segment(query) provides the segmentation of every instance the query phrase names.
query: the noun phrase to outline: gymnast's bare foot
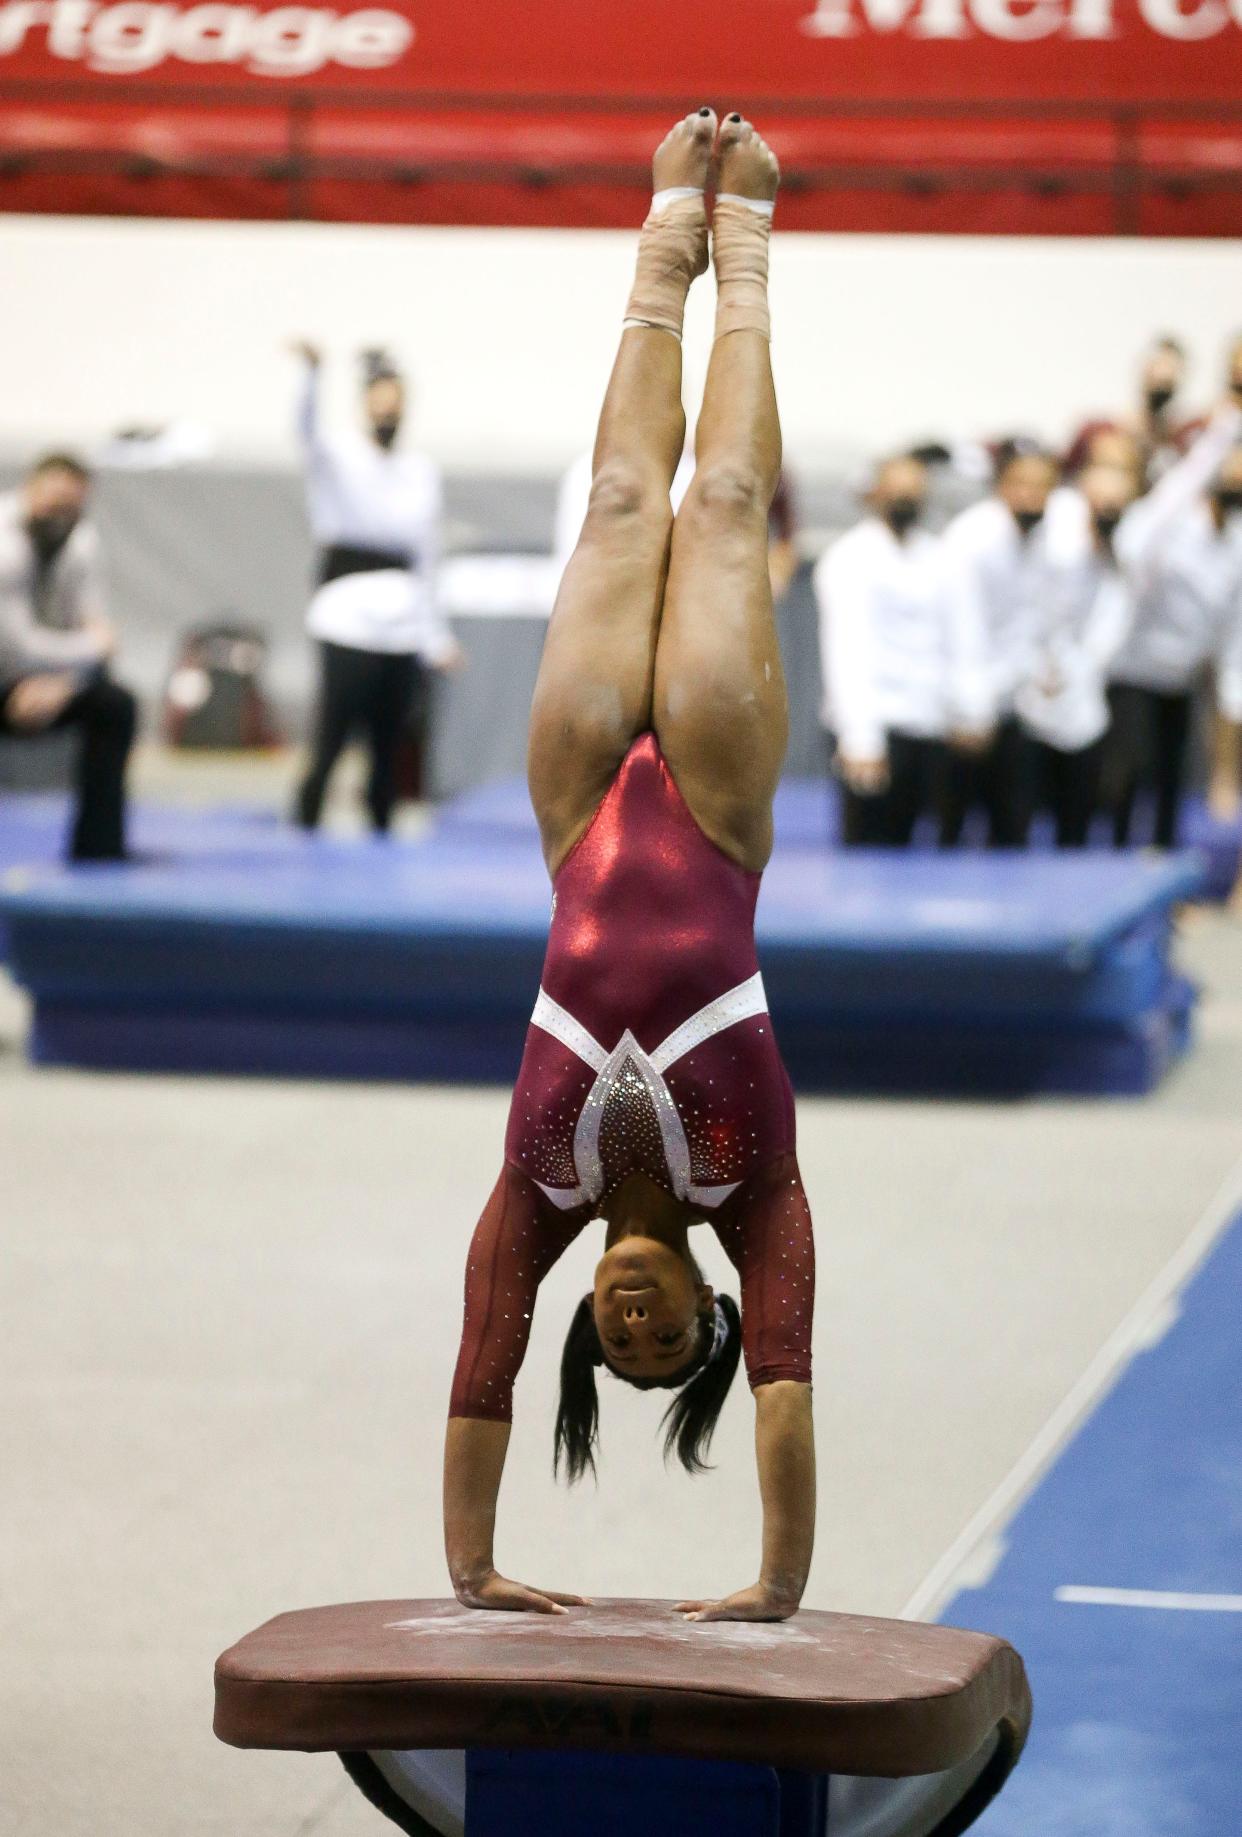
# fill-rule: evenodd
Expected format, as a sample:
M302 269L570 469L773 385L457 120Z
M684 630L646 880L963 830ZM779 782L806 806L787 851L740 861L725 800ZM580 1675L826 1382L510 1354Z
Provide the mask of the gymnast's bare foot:
M659 145L652 160L653 204L646 235L658 224L659 243L652 248L655 267L648 279L661 288L660 271L674 284L687 286L707 269L708 257L708 233L704 193L712 160L718 121L712 109L705 107L678 122ZM680 334L680 313L666 303L667 323ZM640 310L633 315L640 319L648 316ZM654 316L657 323L663 316L657 311Z
M708 259L708 231L704 193L712 158L717 124L715 114L706 107L678 122L657 148L653 161L653 203L641 231L634 282L624 320L626 328L664 330L681 339L687 292L695 279L705 271Z
M758 134L752 124L737 113L731 113L722 124L719 134L717 192L766 202L775 199L780 181L779 163L769 146Z
M710 108L704 107L680 120L670 131L657 149L653 158L653 191L657 193L672 188L688 187L701 190L705 188L717 133L717 118Z

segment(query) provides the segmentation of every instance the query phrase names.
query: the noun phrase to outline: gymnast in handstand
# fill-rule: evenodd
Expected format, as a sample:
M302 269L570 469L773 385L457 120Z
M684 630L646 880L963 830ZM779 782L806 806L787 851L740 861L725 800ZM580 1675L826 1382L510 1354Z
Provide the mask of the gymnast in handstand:
M773 1034L756 957L753 920L761 873L772 850L772 803L787 741L787 704L769 584L767 510L779 475L781 443L769 348L766 257L779 166L749 122L704 109L677 124L654 155L654 202L641 234L633 291L599 424L589 510L550 623L530 720L529 784L555 897L547 957L508 1122L503 1170L470 1245L463 1333L450 1406L444 1493L447 1556L457 1599L476 1608L560 1612L582 1598L505 1579L492 1560L495 1511L511 1424L511 1400L540 1281L588 1222L606 1222L604 1254L572 1320L563 1353L554 1460L575 1480L595 1464L599 1368L638 1387L672 1389L664 1446L698 1472L742 1353L754 1397L763 1533L759 1580L722 1600L679 1603L688 1619L782 1620L799 1607L811 1559L815 1514L810 1352L814 1267L811 1221L796 1162L793 1096ZM695 477L674 522L668 489L683 448L681 329L687 290L708 265L708 181L715 195L710 237L718 290L716 333L697 431ZM709 1222L740 1276L741 1308L708 1286L689 1248L690 1227Z

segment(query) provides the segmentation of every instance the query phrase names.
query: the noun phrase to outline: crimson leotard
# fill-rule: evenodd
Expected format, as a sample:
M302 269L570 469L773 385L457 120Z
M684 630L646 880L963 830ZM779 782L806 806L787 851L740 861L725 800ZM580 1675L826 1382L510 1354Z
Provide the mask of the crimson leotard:
M744 1352L751 1386L786 1378L809 1382L814 1260L810 1216L796 1165L793 1096L772 1031L754 946L754 914L760 879L723 854L700 829L677 789L653 733L636 739L588 829L556 875L552 922L543 977L510 1110L503 1171L475 1233L468 1258L464 1334L450 1403L453 1415L508 1420L539 1282L613 1189L641 1172L709 1219L741 1279Z

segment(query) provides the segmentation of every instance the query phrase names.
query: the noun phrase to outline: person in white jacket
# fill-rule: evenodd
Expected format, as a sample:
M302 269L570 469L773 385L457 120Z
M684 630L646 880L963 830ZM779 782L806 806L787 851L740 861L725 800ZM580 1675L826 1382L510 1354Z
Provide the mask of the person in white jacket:
M915 458L900 455L878 465L867 498L867 515L825 551L814 571L824 686L823 722L834 742L834 768L843 786L843 835L846 845L888 847L908 846L920 814L933 808L939 796L948 712L948 630L939 541L921 526L929 487L925 467Z
M951 645L950 691L951 747L941 828L941 844L954 847L961 839L967 811L977 803L986 810L990 847L1023 847L1030 821L1032 760L1029 739L1016 713L1016 694L1034 673L1050 574L1045 512L1060 475L1056 460L1030 442L1009 441L998 451L993 494L956 516L943 537Z
M1052 810L1058 848L1085 847L1098 804L1105 739L1110 723L1107 689L1109 667L1129 633L1133 600L1114 545L1126 513L1135 498L1138 480L1134 468L1095 464L1082 471L1074 485L1060 488L1049 500L1046 517L1047 582L1039 617L1030 672L1015 693L1015 710L1034 747L1032 783L1033 802Z
M305 365L296 426L305 461L308 514L319 552L318 585L310 603L306 628L319 643L321 672L319 703L310 767L299 791L297 817L303 828L317 827L332 770L355 729L365 731L372 759L366 800L376 832L389 829L395 798L395 756L417 686L420 660L438 670L457 666L461 652L436 602L436 574L441 548L442 491L439 473L431 458L398 445L405 412L405 385L392 363L379 352L365 353L363 400L365 430L331 435L323 427L319 404L320 352L304 341L293 347Z
M1117 846L1129 842L1137 790L1146 783L1156 792L1155 843L1169 849L1177 838L1195 694L1209 670L1213 673L1219 710L1230 725L1242 721L1242 466L1242 379L1182 459L1123 517L1114 545L1134 598L1133 627L1112 665L1110 697L1113 725L1106 775Z

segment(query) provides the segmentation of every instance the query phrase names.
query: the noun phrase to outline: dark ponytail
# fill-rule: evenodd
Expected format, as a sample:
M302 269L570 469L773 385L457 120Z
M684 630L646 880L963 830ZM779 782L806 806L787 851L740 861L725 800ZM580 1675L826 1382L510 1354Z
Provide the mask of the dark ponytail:
M603 1362L603 1354L593 1316L592 1296L583 1297L573 1315L562 1353L560 1373L560 1396L554 1438L554 1476L559 1474L560 1462L564 1456L569 1484L576 1483L588 1469L596 1474L594 1452L598 1442L599 1404L594 1370Z
M684 1468L693 1475L709 1470L705 1458L739 1362L741 1350L741 1321L739 1309L731 1297L723 1294L717 1298L725 1319L727 1333L718 1355L709 1359L715 1328L710 1316L703 1325L706 1337L705 1361L688 1382L684 1383L662 1419L661 1427L665 1429L664 1452L666 1462L675 1451ZM661 1381L640 1381L644 1388Z
M699 1356L689 1379L684 1369L672 1378L631 1378L609 1367L613 1375L641 1390L677 1387L678 1393L662 1418L665 1460L675 1453L689 1474L707 1471L706 1455L741 1356L741 1317L736 1303L727 1294L716 1298L724 1318L724 1338L713 1357L716 1329L714 1313L701 1318ZM586 1295L575 1310L562 1353L560 1397L554 1439L554 1475L564 1457L568 1482L575 1483L587 1470L596 1473L595 1452L598 1446L599 1408L595 1371L605 1360L594 1320L592 1296Z

